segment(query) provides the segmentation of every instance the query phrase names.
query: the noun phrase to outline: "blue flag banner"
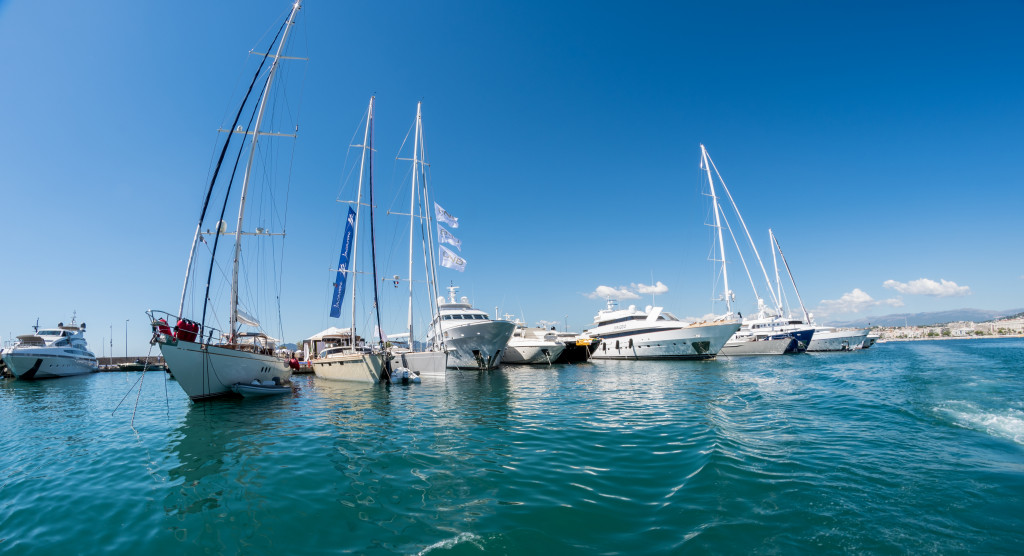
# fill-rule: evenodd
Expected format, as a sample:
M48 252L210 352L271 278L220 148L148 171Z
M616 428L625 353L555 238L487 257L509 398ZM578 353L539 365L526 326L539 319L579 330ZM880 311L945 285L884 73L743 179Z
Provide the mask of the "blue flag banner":
M336 281L334 285L334 292L330 315L333 318L339 318L346 286L346 277L354 233L355 217L355 211L350 207L348 213L342 248L338 268Z

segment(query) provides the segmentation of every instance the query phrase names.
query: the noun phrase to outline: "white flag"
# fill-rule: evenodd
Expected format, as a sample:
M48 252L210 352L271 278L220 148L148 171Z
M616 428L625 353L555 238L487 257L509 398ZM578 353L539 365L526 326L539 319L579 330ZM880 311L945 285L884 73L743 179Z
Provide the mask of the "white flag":
M438 221L447 225L453 228L458 228L458 219L450 214L442 208L439 204L435 202L435 214Z
M466 260L462 258L454 252L443 246L439 246L440 252L440 262L441 266L454 269L460 272L464 272L466 265Z
M440 225L440 222L437 226L438 234L438 239L439 243L446 243L454 246L461 251L461 241L454 236L447 230Z

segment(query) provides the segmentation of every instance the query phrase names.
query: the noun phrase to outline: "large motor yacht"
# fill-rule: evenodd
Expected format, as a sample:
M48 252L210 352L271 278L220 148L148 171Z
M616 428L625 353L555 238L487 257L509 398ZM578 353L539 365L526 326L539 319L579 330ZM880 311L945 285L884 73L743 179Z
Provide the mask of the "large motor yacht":
M20 379L33 379L56 378L89 373L98 370L98 363L94 353L88 350L84 335L86 324L76 325L73 320L70 325L59 324L53 329L36 330L33 334L19 335L17 344L3 351L3 360L10 372Z
M601 338L601 344L591 357L597 359L706 359L715 357L733 334L739 329L741 324L739 320L730 318L694 323L683 321L659 307L648 306L642 312L632 305L625 309L616 309L616 300L608 300L607 308L599 311L591 328L583 332L585 337Z
M455 295L458 287L450 285L447 303L443 296L438 298L438 314L433 320L428 335L428 342L443 346L448 353L447 364L448 368L464 369L496 369L500 364L507 345L515 329L515 323L504 320L492 320L487 313L472 307L465 295L457 303Z

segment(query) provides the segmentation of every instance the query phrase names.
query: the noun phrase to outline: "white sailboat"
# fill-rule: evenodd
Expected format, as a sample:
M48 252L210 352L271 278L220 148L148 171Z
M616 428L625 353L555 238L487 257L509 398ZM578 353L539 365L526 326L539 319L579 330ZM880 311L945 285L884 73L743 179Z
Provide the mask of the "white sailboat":
M27 380L64 377L90 373L98 370L98 362L93 352L88 349L84 336L86 326L84 322L80 325L76 325L74 317L70 324L59 323L56 328L39 330L37 325L33 334L17 335L17 344L2 351L3 361L12 374L21 380Z
M368 109L363 144L357 146L362 149L355 207L349 208L341 256L335 285L331 316L340 318L340 310L347 281L351 277L351 323L349 342L338 342L321 351L312 362L313 371L317 377L332 380L374 383L389 380L390 374L388 355L381 349L358 341L356 333L357 311L357 280L359 244L360 218L363 208L363 190L364 176L368 184L369 200L366 206L370 211L371 249L373 244L373 219L372 214L373 196L372 170L374 99L371 97ZM374 305L378 313L377 321L379 330L379 306L377 302L376 279L374 277ZM375 276L375 257L371 255L371 264Z
M181 299L177 313L148 310L154 333L153 340L164 357L169 371L186 394L194 401L234 394L232 387L237 384L250 384L254 381L288 384L293 369L298 367L297 361L274 351L277 341L262 331L258 320L240 307L239 286L243 235L263 240L284 236L260 225L252 233L244 230L247 199L257 177L272 174L260 166L256 154L270 149L260 141L269 141L274 137L295 137L289 134L266 131L269 102L281 60L288 59L283 53L301 6L301 0L295 2L270 46L277 49L261 55L261 62L232 125L228 128L220 159L213 174L193 240L185 275ZM235 232L227 232L224 217L235 175L233 169L224 194L221 215L213 233L202 231L210 201L232 137L237 134L248 140L248 151L243 174ZM227 328L225 332L206 324L207 309L211 300L210 285L220 236L234 236L234 243ZM202 243L210 249L210 261L201 303L201 315L197 321L186 318L184 314L186 299L193 276L197 247ZM258 101L247 126L238 125L254 91L258 93ZM245 152L245 145L239 149L235 169ZM261 304L250 299L251 313ZM252 327L254 331L241 331L242 326ZM203 288L192 288L194 294ZM256 86L262 78L262 87Z
M813 334L813 329L807 324L782 315L781 303L768 275L740 211L706 149L702 143L701 148L701 169L706 172L715 215L715 225L718 229L718 243L722 250L723 277L727 280L725 269L724 241L721 226L727 227L747 276L758 305L758 311L755 317L744 318L742 326L723 348L721 355L777 355L802 352L806 348ZM717 176L723 192L727 197L747 239L764 277L766 286L776 310L769 309L759 292L742 251L723 210L720 198L717 194L712 169ZM732 292L727 292L727 296L732 298Z
M414 238L417 219L422 223L421 230L425 260L426 288L430 292L427 296L431 317L436 316L437 312L434 300L438 295L436 284L436 267L434 263L432 222L429 209L429 198L425 168L426 162L422 123L422 102L418 102L414 136L409 221L408 292L407 347L393 350L396 362L418 375L439 377L445 375L448 356L442 337L437 343L428 343L425 349L417 350L414 331Z

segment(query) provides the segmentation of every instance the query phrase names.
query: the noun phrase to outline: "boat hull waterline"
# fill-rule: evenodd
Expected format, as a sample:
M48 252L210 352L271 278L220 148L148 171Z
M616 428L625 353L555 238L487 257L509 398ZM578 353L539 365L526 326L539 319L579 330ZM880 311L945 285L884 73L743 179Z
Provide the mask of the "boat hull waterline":
M247 384L255 380L263 381L277 379L283 383L289 381L292 370L286 359L275 356L230 348L172 339L162 334L157 343L166 363L168 370L191 400L197 401L235 394L231 387L237 384Z
M735 342L731 341L726 343L718 354L725 356L760 355L779 355L797 352L796 348L797 340L789 336L780 338L738 341Z
M590 356L594 359L709 359L716 356L728 340L741 326L740 321L729 321L718 324L692 325L683 327L602 333L596 332L592 333L602 339L601 346Z
M381 355L366 353L348 353L344 354L332 355L311 361L313 370L317 377L329 380L354 382L373 383L379 382L383 365L383 359Z
M812 352L829 351L848 351L862 348L869 331L866 329L836 330L816 329L813 337L806 351Z
M424 352L404 352L395 354L401 365L414 373L418 373L422 377L444 377L446 372L448 358L446 353L441 351L428 351Z
M515 329L514 323L506 321L483 321L455 326L446 326L444 330L444 345L448 351L447 367L455 369L484 370L497 368L501 363L506 346Z
M506 347L503 357L503 362L507 364L551 364L559 357L565 348L565 344L557 341L545 342L517 342L517 338L513 338Z
M3 358L10 372L20 379L25 380L59 378L91 373L98 369L98 364L95 358L67 355L59 353L53 353L64 351L59 348L43 348L36 350L23 350L4 353Z

